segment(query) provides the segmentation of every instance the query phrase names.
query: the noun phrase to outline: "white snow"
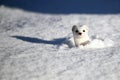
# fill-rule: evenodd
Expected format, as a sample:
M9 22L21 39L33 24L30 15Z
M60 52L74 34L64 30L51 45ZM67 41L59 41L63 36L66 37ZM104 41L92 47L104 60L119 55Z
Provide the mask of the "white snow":
M114 42L110 39L108 38L102 39L95 37L97 38L91 38L90 43L84 46L83 47L82 45L78 47L81 49L92 49L105 48L114 46ZM67 38L65 41L65 44L68 45L64 47L74 48L75 46L74 40L73 37L69 37L71 38ZM61 48L63 46L62 44Z
M120 28L119 30L120 24L120 14L100 14L102 15L96 14L61 14L48 14L29 12L23 10L10 8L3 6L1 7L0 8L0 80L120 80ZM72 41L71 37L70 39L67 38L72 36L72 30L71 32L72 25L73 25L78 22L82 24L87 24L89 27L90 31L89 36L94 37L94 35L98 35L97 37L93 38L91 43L89 46L90 49L84 49L73 47ZM71 45L68 44L70 43Z

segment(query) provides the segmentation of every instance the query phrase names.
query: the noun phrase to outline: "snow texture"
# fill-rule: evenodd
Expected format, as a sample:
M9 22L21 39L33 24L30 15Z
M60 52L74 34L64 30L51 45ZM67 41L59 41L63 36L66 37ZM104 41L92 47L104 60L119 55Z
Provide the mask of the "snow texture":
M1 6L0 9L0 80L120 80L120 25L120 14L103 14L99 15L97 14L91 15L93 14L65 14L67 15L61 14L46 14L30 12L18 9L14 9L3 6ZM73 39L68 37L72 37L72 33L71 29L73 24L78 23L84 24L88 25L90 30L89 35L92 39L92 41L90 45L86 46L86 48L81 48L73 47ZM97 35L96 37L93 35Z
M108 38L103 39L97 38L99 36L95 37L97 36L93 36L90 41L90 43L84 46L82 46L82 45L78 47L81 49L92 49L103 48L110 47L114 46L114 42ZM71 48L76 47L74 42L74 38L72 37L68 38L67 38L64 43L68 46L67 47Z

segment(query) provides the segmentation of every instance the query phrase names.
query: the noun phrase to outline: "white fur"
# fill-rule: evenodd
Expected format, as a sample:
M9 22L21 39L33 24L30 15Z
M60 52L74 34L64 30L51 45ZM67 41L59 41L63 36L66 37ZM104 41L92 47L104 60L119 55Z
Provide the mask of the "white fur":
M87 41L90 41L90 39L88 35L88 27L85 25L74 25L72 28L73 35L76 48L77 47L82 46L79 44L81 44ZM85 32L82 31L85 30ZM81 35L78 34L81 33ZM79 32L76 32L77 31Z
M85 25L74 25L72 29L73 35L73 37L68 37L65 42L69 48L75 47L75 46L80 48L81 49L95 49L102 48L111 47L115 44L114 43L111 39L107 38L103 39L105 38L101 38L97 35L93 36L94 37L89 38L88 31L88 27ZM89 41L91 42L85 45L81 45L81 43L87 42L85 41ZM77 29L79 33L80 31L82 34L83 35L78 35L76 32ZM85 32L81 32L84 30L85 30Z

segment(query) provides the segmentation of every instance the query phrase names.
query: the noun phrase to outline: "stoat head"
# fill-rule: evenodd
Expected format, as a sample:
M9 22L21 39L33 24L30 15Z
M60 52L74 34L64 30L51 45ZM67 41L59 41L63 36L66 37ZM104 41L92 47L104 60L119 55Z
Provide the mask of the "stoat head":
M72 30L74 37L82 38L83 37L88 37L88 27L85 25L73 25Z

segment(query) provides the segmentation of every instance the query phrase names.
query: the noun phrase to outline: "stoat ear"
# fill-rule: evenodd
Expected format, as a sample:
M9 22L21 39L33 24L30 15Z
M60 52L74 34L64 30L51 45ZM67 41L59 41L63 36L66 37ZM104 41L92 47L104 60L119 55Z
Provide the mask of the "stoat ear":
M76 31L75 30L77 27L78 26L74 25L73 24L72 31Z
M83 26L86 30L90 30L89 29L87 25L83 25Z

